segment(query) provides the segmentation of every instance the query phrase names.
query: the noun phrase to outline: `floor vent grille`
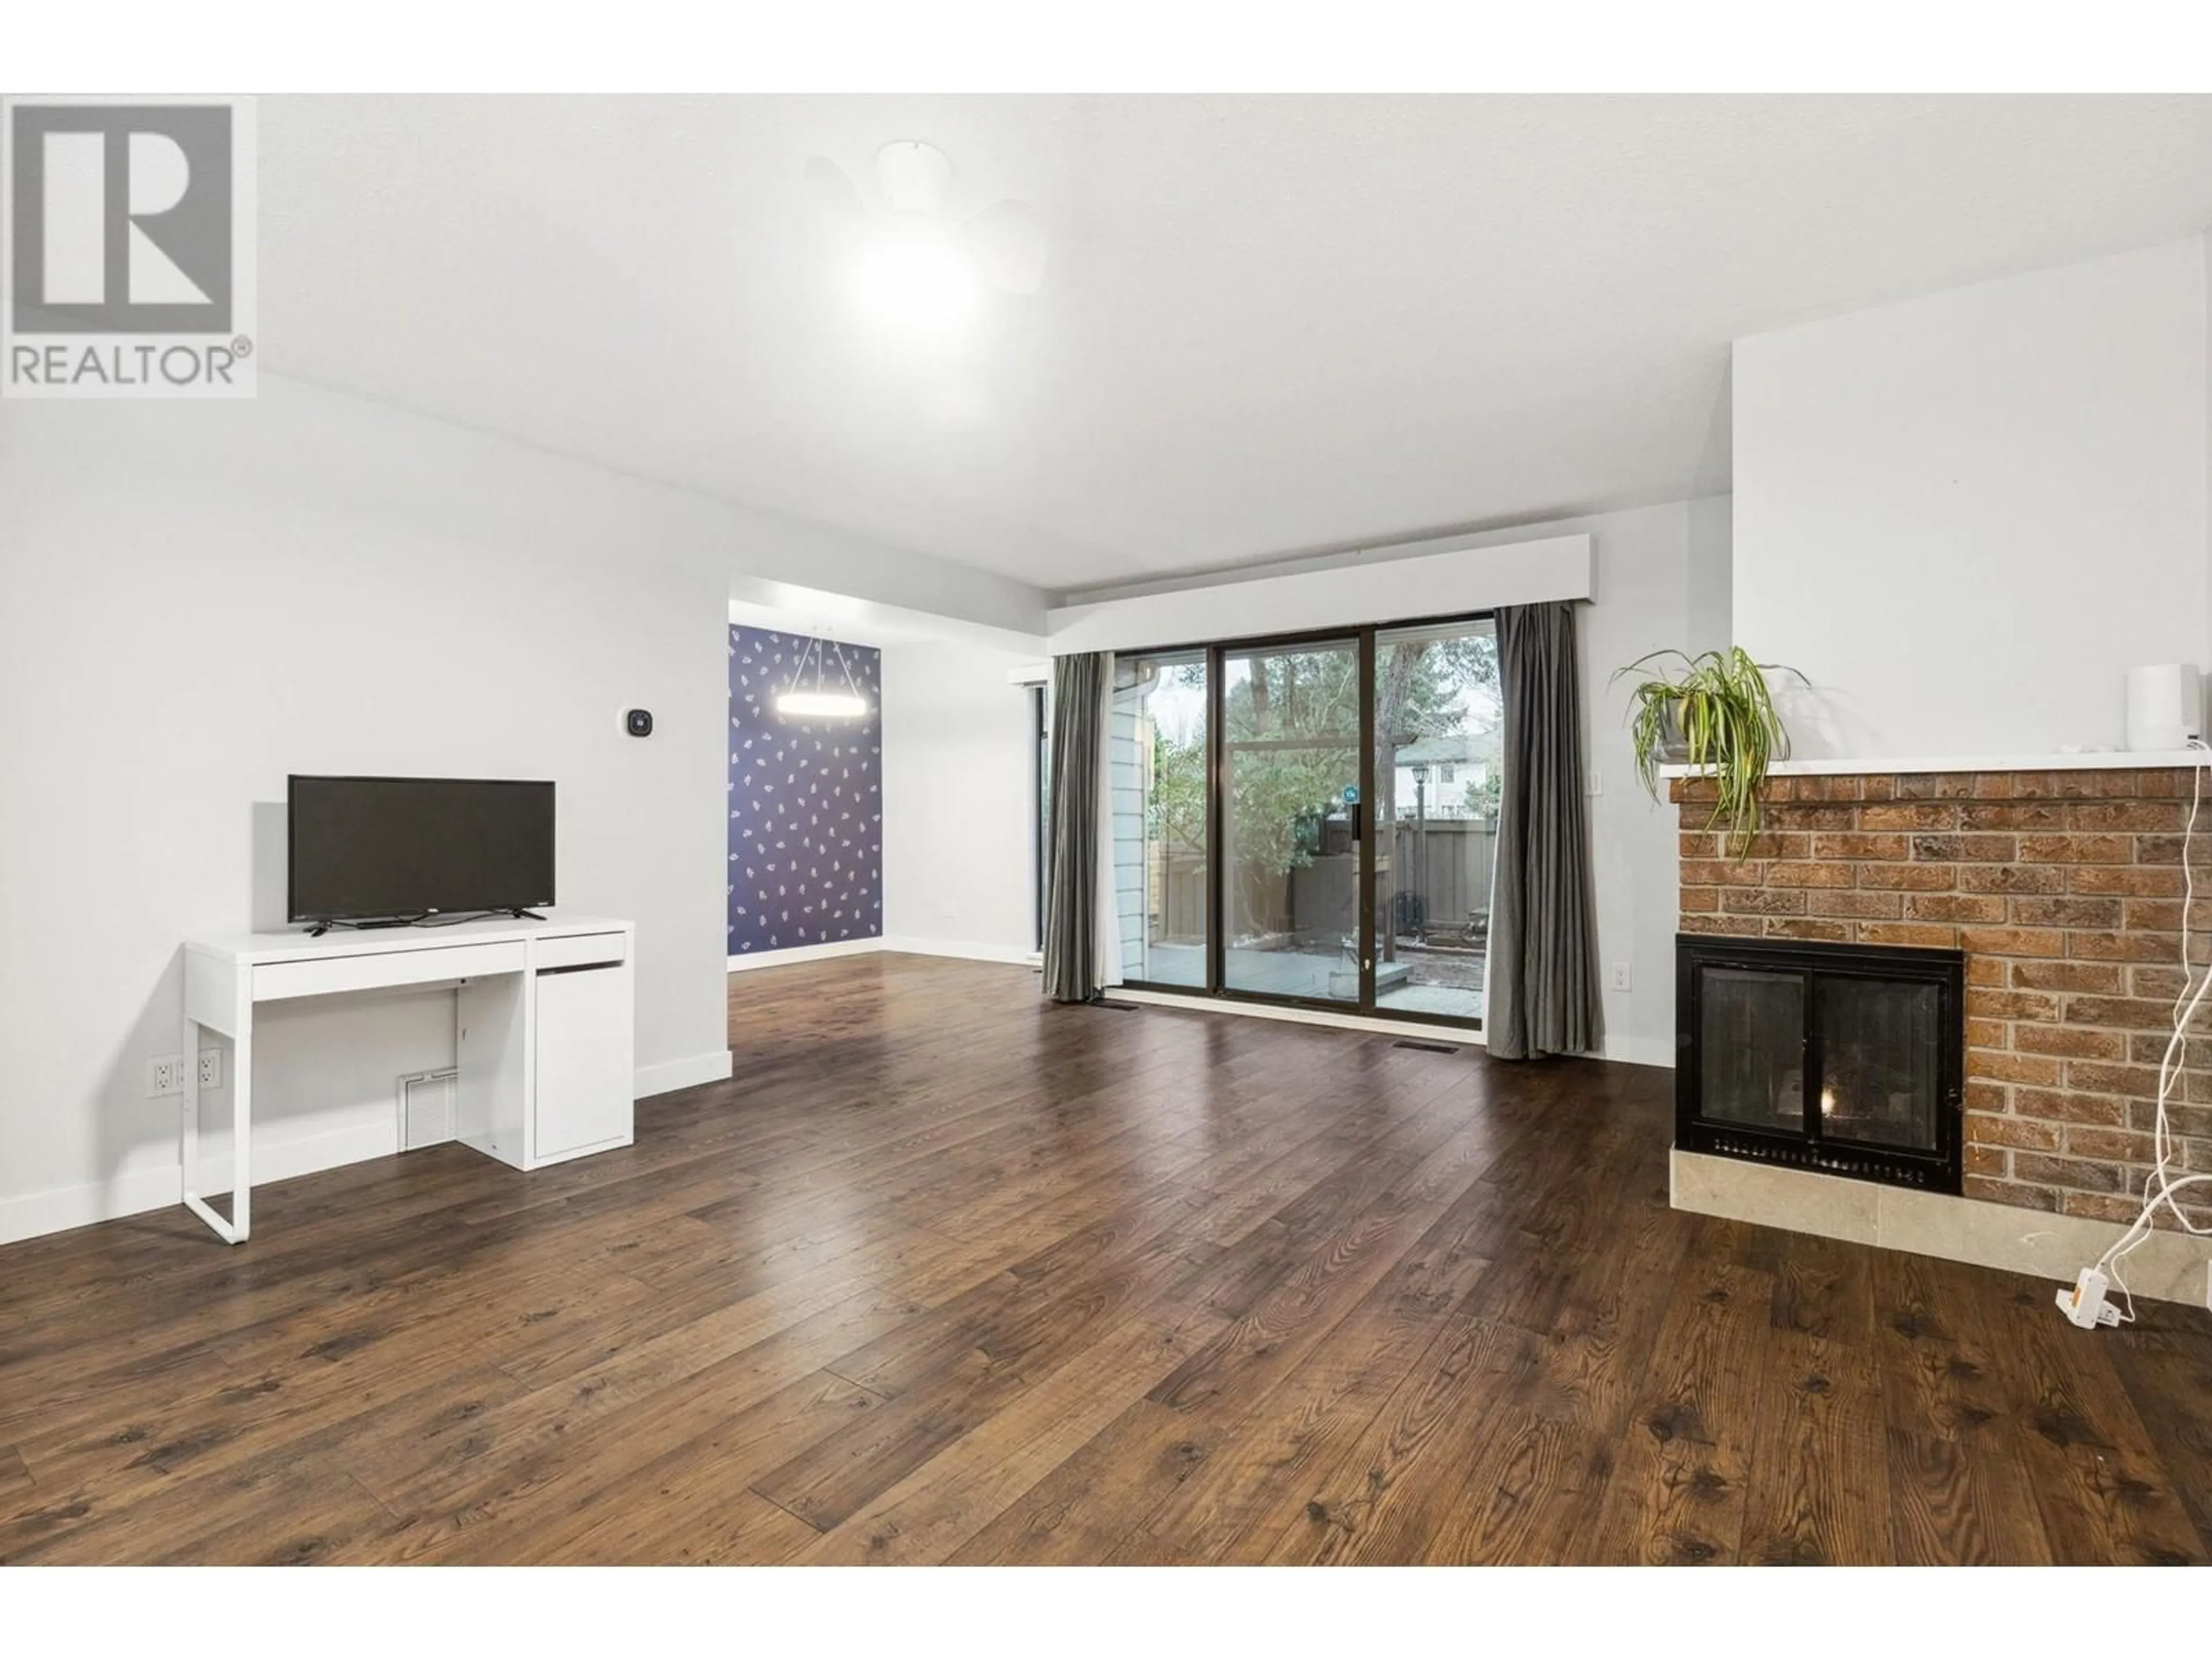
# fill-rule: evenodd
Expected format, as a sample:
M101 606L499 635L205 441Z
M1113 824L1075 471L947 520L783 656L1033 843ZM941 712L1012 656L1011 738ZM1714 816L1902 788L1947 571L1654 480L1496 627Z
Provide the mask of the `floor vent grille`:
M1392 1047L1434 1054L1453 1054L1460 1052L1457 1046L1438 1042L1405 1039L1400 1039L1394 1042Z
M452 1069L403 1076L399 1080L400 1150L404 1152L456 1139L456 1074Z
M1136 1012L1139 1005L1113 1001L1099 999L1092 1005L1097 1008L1116 1012Z

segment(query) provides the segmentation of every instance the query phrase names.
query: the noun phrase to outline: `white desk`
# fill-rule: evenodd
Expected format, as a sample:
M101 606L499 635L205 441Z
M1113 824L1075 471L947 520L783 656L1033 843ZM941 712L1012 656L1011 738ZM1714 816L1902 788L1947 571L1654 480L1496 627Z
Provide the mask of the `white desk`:
M253 1011L259 1003L353 992L452 983L456 991L456 1139L522 1170L630 1144L633 1138L635 928L629 921L562 916L548 921L495 920L434 927L255 934L185 943L180 1146L185 1204L228 1243L249 1237ZM197 1190L200 1033L210 1030L232 1040L232 1216L224 1219Z

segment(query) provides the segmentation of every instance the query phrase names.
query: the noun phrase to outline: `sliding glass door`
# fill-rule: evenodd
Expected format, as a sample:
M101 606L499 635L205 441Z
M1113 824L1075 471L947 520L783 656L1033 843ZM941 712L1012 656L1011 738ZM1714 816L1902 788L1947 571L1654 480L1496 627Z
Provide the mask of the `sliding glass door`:
M1486 618L1376 631L1374 637L1374 933L1373 1003L1377 1012L1478 1021L1483 1013L1486 961L1500 778L1502 716L1494 623Z
M1360 920L1361 641L1354 638L1224 650L1221 675L1222 953L1220 983L1231 992L1357 1005L1363 999Z
M1109 731L1112 849L1121 964L1125 980L1182 988L1208 985L1209 830L1207 804L1209 675L1206 651L1117 656Z
M1494 627L1487 617L1117 655L1111 719L1113 855L1123 975L1132 984L1465 1024L1481 1019L1502 721Z

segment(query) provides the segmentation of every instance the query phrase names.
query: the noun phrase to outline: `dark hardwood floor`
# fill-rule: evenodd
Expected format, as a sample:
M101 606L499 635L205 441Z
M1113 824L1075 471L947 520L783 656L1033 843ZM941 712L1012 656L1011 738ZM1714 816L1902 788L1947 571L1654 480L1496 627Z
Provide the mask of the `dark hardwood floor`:
M525 1177L457 1147L416 1152L257 1190L252 1243L226 1249L179 1211L0 1249L0 1558L9 1561L665 1562L2203 1562L2212 1535L2212 1316L2153 1304L2134 1330L2081 1334L2060 1322L2043 1282L1672 1212L1665 1201L1670 1074L1581 1062L1517 1066L1395 1047L1390 1038L1178 1012L1047 1008L1023 969L888 955L741 975L732 982L732 1082L646 1103L635 1148Z

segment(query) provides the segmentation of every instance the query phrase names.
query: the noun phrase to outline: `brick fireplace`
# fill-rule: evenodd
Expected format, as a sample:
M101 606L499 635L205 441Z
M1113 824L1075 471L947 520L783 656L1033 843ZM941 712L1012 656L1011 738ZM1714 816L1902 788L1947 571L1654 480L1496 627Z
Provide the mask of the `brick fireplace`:
M1963 1188L1966 1198L2103 1223L2132 1219L2149 1160L2157 1076L2181 977L2182 836L2193 781L2189 769L2148 768L1773 776L1765 794L1764 830L1744 860L1728 858L1718 831L1708 830L1711 785L1679 778L1670 787L1680 812L1680 930L1689 934L1960 950L1966 954ZM2207 1031L2168 1112L2188 1170L2212 1170L2212 1030ZM2194 927L2212 922L2212 803L2207 803L2196 856L2202 886Z

